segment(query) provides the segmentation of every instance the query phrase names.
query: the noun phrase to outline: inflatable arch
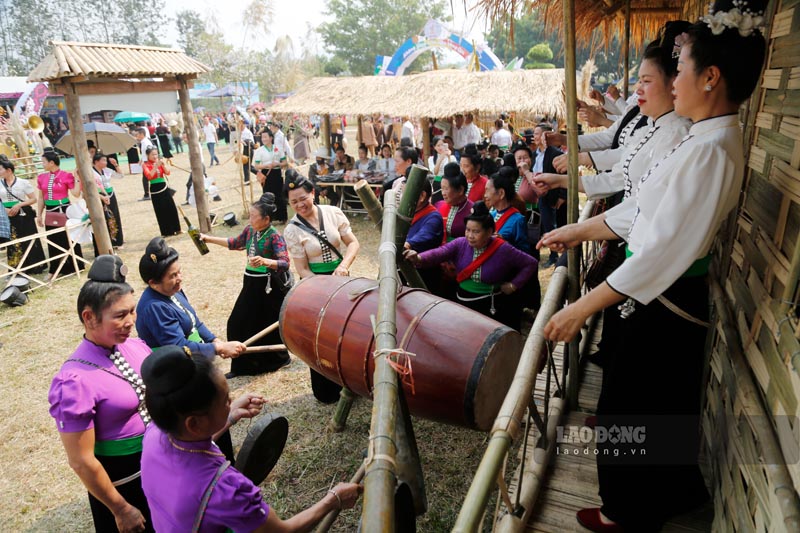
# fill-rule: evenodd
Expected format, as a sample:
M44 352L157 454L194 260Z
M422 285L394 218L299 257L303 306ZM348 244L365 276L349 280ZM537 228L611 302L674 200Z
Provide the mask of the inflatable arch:
M420 55L434 49L446 49L455 52L465 59L469 58L475 51L471 42L463 37L448 30L441 23L431 20L426 24L424 35L412 37L405 41L391 57L380 56L376 58L376 74L389 76L402 75L407 67ZM477 52L481 71L492 70L503 70L503 65L499 58L487 47L478 45Z

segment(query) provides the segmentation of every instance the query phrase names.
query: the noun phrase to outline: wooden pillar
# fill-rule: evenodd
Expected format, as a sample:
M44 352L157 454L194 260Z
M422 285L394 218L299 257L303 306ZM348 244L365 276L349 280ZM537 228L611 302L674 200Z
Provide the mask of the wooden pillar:
M563 17L565 61L565 78L567 105L567 145L571 147L578 146L576 59L576 29L574 13L575 0L563 0ZM567 203L568 207L568 223L577 223L579 210L578 185L578 150L568 150L568 168L569 182ZM579 352L577 340L573 340L569 345L567 374L569 378L567 389L567 399L572 409L577 408L579 380ZM579 276L579 257L577 248L573 248L568 251L568 299L570 303L575 302L580 295Z
M206 198L203 168L201 157L201 149L198 138L197 123L192 110L189 94L188 80L182 77L177 77L180 84L179 95L180 103L184 121L189 151L190 166L199 222L200 232L209 233L211 228L208 206Z
M624 64L623 73L624 77L623 92L623 97L627 100L629 93L629 82L630 74L629 70L630 60L630 36L631 30L630 26L631 18L631 4L630 0L626 0L625 9L625 23L623 49L623 58Z
M331 147L331 121L330 114L325 114L323 120L323 133L324 145L329 156L330 155Z
M427 117L420 118L420 123L422 131L423 155L423 160L419 163L423 166L427 166L428 157L429 158L431 154L431 150L430 119ZM434 169L428 169L432 171Z
M92 165L89 157L79 98L74 84L66 82L64 94L70 128L73 139L77 168L79 172L83 197L88 208L91 223L98 250L102 254L113 254L113 248L100 199L97 186L94 180Z
M364 139L362 137L362 132L363 116L358 114L357 121L357 133L356 138L357 144L355 153L357 154L357 150L360 145L364 143Z

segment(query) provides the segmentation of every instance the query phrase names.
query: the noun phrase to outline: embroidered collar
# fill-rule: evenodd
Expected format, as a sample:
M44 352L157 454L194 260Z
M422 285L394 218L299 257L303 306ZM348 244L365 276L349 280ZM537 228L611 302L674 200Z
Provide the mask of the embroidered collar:
M701 135L709 132L713 130L718 129L736 126L739 127L738 113L734 113L713 117L707 118L694 123L688 132L693 135Z

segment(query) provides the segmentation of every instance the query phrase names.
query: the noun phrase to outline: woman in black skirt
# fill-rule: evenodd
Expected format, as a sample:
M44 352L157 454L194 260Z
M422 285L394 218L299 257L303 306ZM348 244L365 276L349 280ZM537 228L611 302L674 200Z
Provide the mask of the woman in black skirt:
M70 204L69 195L80 197L80 183L73 174L60 170L60 157L54 152L47 152L42 155L42 161L45 172L37 176L37 186L40 192L37 207L37 224L48 230L63 228L63 225L50 225L46 223L46 213L56 213L66 215L66 209ZM47 236L50 279L55 275L60 263L64 262L59 272L62 275L74 273L75 269L72 257L68 256L58 259L54 258L65 253L69 248L69 242L65 230ZM79 244L74 244L74 251L77 256L82 258L81 248ZM77 261L78 269L83 270L82 261Z
M201 238L206 242L226 247L232 250L246 250L248 258L244 273L243 286L227 323L227 337L229 341L244 341L278 320L284 297L278 278L285 276L289 269L289 257L284 239L272 225L272 217L276 211L275 198L272 193L266 193L249 208L249 224L239 236L227 239L201 234ZM231 372L225 376L229 378L241 375L253 375L275 371L290 363L290 358L287 351L242 355L231 360ZM272 345L281 343L280 333L276 330L257 341L252 345Z
M181 228L176 207L166 179L170 172L159 158L157 149L151 146L146 153L147 160L143 165L143 173L148 182L150 195L161 235L165 237L181 233Z
M98 185L100 197L103 204L105 216L111 240L114 247L118 248L123 246L124 240L122 224L119 209L118 200L110 181L111 177L111 173L108 168L108 158L105 154L94 154L93 161L93 170L95 181Z
M168 159L172 159L173 156L171 152L170 139L171 132L162 119L156 129L156 134L163 158Z
M268 128L262 132L261 136L262 146L257 149L253 156L253 167L257 170L262 170L266 175L266 180L264 186L264 190L272 193L276 199L276 210L273 220L280 222L284 222L288 219L287 208L283 195L284 183L281 170L281 165L286 159L287 155L283 152L282 148L274 144L274 135Z
M37 233L34 210L31 206L36 203L35 187L27 180L18 179L14 172L15 168L14 164L4 158L0 158L0 184L0 198L8 216L11 226L11 240L23 238ZM25 271L29 274L42 272L47 266L42 245L39 239L7 247L8 266L25 269L28 265L42 264ZM24 260L22 261L24 255L30 246L30 250Z

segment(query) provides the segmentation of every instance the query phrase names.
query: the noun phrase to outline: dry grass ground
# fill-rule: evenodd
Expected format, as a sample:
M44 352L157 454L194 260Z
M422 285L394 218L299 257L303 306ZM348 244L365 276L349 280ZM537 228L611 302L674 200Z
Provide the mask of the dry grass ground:
M0 519L6 531L91 531L91 520L84 488L69 467L52 419L48 413L47 394L52 377L82 338L82 330L74 306L82 280L74 277L57 282L52 288L35 291L26 307L0 309L0 415L6 435L0 451ZM266 412L284 414L290 422L289 440L278 464L262 487L264 496L282 517L296 513L320 498L333 482L348 479L356 469L367 444L372 403L364 400L356 401L345 432L336 434L326 429L334 408L318 404L311 394L306 364L293 357L292 364L273 375L237 378L231 381L232 394L254 391L265 395L269 402ZM415 419L415 429L425 472L429 509L419 522L419 531L446 531L451 527L487 442L487 434ZM224 337L226 321L241 286L243 254L212 246L212 253L201 258L186 234L167 239L180 252L186 292L209 329ZM120 202L126 242L120 254L133 273L128 277L138 295L145 287L136 273L139 258L147 242L158 233L151 202L136 202L142 195L140 176L128 175L114 183ZM361 216L351 218L355 231L362 244L362 251L352 270L354 276L376 277L379 232ZM237 167L229 158L231 149L224 145L217 150L224 164L209 171L223 189L238 182ZM361 506L343 513L333 531L354 531ZM176 199L184 198L187 173L174 168L171 182L178 191ZM247 429L246 420L233 429L234 445L239 446ZM240 197L236 189L223 191L224 205L235 203ZM242 225L235 228L216 227L215 235L230 236L242 230ZM189 168L185 153L174 160L177 166ZM539 271L544 286L551 272ZM229 362L219 360L220 367L227 372ZM84 247L85 253L91 256L91 247ZM233 210L243 219L240 207ZM186 212L194 219L194 209Z

